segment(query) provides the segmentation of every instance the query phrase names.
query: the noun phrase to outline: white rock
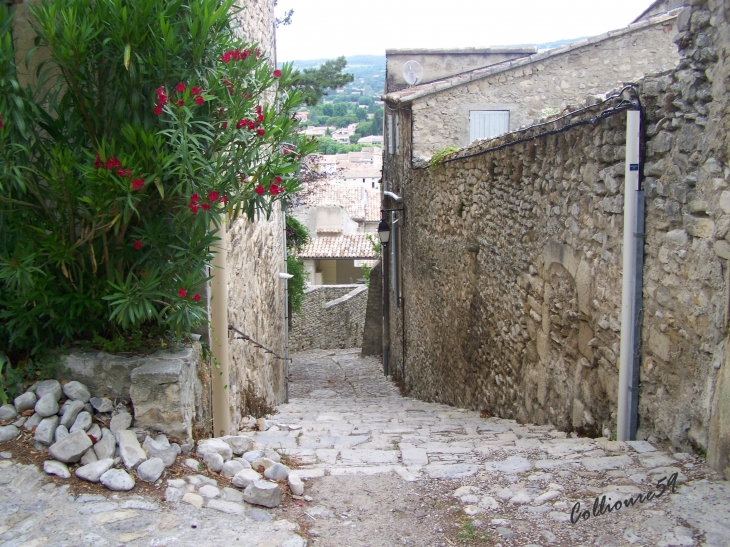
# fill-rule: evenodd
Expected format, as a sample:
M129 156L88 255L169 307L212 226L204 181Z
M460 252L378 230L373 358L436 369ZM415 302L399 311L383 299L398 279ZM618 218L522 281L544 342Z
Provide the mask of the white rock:
M24 422L23 427L26 431L32 431L40 422L44 418L37 413L34 413Z
M182 499L184 495L183 491L177 488L171 487L167 487L165 493L165 501L172 503L178 503Z
M135 481L128 473L120 469L111 469L100 477L100 482L109 489L115 491L128 491L135 487Z
M136 471L139 479L149 483L153 483L157 481L165 470L165 464L161 458L154 457L143 462L138 466Z
M231 481L234 486L241 488L245 488L253 481L261 479L261 475L252 469L244 469L236 474Z
M104 413L109 413L113 411L113 402L107 398L102 398L94 397L89 399L89 402L97 412Z
M191 458L187 458L184 463L187 467L194 470L198 471L200 468L200 463L198 460Z
M251 450L253 445L253 440L248 436L244 436L240 435L236 436L229 435L220 438L225 442L231 447L233 454L237 455L241 455Z
M274 465L267 468L264 473L264 477L270 480L277 481L281 480L285 480L288 476L290 471L288 467L280 463L275 463Z
M74 423L70 429L70 433L74 433L76 431L87 431L91 427L92 421L91 415L85 411L81 411L77 416Z
M204 455L203 460L205 464L211 471L216 472L221 472L224 462L223 456L216 452L209 452Z
M126 430L118 430L115 435L117 443L119 447L119 454L125 466L128 470L135 470L141 463L147 459L147 455L140 445L136 435L133 431L125 429Z
M504 500L508 500L514 496L514 494L511 489L505 487L497 493L498 497Z
M75 470L76 476L89 482L96 483L100 481L101 476L111 469L113 465L113 459L109 458L109 459L100 460L83 466Z
M97 461L100 459L96 455L95 451L94 451L93 447L87 450L82 456L80 460L81 466L86 465Z
M85 403L89 402L91 396L89 391L87 387L83 384L77 381L71 381L63 386L63 391L66 396L67 397L72 400L77 400Z
M227 477L232 477L236 475L240 471L244 469L250 468L250 464L247 463L248 467L247 467L239 461L233 460L226 462L222 465L221 474Z
M244 516L245 512L244 506L239 503L235 503L233 502L220 499L210 499L207 504L207 508L213 509L227 514L233 514L241 516ZM279 544L282 546L285 544Z
M259 471L261 467L267 469L273 466L276 462L268 458L262 457L254 460L251 464L252 469Z
M480 491L477 487L473 486L463 486L456 489L453 494L453 497L457 498L461 498L467 495L476 494Z
M171 466L179 453L179 445L171 445L165 435L160 435L154 440L150 435L146 438L142 446L148 458L160 458L164 463L165 467Z
M61 399L62 394L62 390L61 385L57 380L46 380L38 382L34 391L37 397L40 398L48 394L52 394L57 401Z
M492 461L484 463L487 471L497 471L516 474L531 470L533 465L525 458L521 456L511 456L502 461Z
M116 450L116 440L110 429L104 428L101 434L102 436L94 446L94 451L99 459L111 458L114 457Z
M67 465L64 463L53 460L49 460L44 462L43 467L44 472L53 475L66 479L71 477L71 475Z
M278 452L268 449L264 449L264 452L263 457L267 458L275 462L276 463L281 463L281 458Z
M132 417L130 413L125 410L116 414L112 416L109 427L112 433L116 434L117 431L124 430L128 429L131 425L132 421Z
M217 487L210 485L206 484L198 489L198 493L202 496L209 499L220 497L221 493Z
M65 409L62 406L62 415L61 419L60 424L65 426L68 429L70 429L74 423L78 415L84 408L84 403L80 401L75 401L71 400L66 402L69 404L64 404Z
M96 442L101 439L102 433L100 426L96 423L92 423L92 424L86 431L88 436L93 437L92 442Z
M463 507L463 509L464 513L470 516L473 516L484 511L483 509L477 506L473 505L467 505Z
M525 492L519 492L509 500L510 503L520 505L525 504L529 504L533 499Z
M59 425L56 429L54 435L54 442L57 442L66 437L69 435L68 429L64 426L63 425Z
M206 439L198 441L196 453L201 459L205 457L206 454L211 453L215 453L220 454L224 461L232 459L233 453L231 448L228 443L219 438L215 438L211 439Z
M302 496L304 492L304 485L302 479L294 472L290 472L288 476L288 482L290 490L293 495Z
M499 502L495 498L491 496L483 496L479 502L478 506L486 510L497 510L500 506Z
M78 462L82 456L92 445L91 441L84 431L78 431L49 446L49 452L53 458L62 462Z
M264 506L271 508L276 507L281 503L282 491L276 483L260 480L254 480L248 485L244 491L244 501L251 504Z
M556 499L560 496L561 492L555 490L551 490L546 492L535 498L534 503L536 505L541 505L549 501Z
M8 422L14 420L18 414L15 407L11 404L5 404L0 407L0 422Z
M14 399L14 405L18 413L21 413L27 410L34 408L36 403L38 399L35 393L31 392L25 392Z
M198 508L202 508L204 501L203 497L197 494L193 493L185 493L183 497L182 496L182 501L190 504Z
M47 446L51 445L54 441L55 431L58 425L59 417L54 415L43 419L38 425L35 432L34 437L35 440Z
M34 408L36 413L43 417L43 418L56 415L59 410L59 406L58 402L53 394L49 393L40 398L36 403Z
M262 450L253 450L248 452L247 452L242 455L242 458L246 460L250 463L264 456L264 451Z
M243 493L235 488L225 487L222 490L223 497L228 501L233 502L243 502Z

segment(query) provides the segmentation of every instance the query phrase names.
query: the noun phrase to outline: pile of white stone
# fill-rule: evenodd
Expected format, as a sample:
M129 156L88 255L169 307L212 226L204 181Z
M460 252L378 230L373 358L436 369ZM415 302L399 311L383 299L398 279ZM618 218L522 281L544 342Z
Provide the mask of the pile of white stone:
M90 482L99 483L112 490L125 492L134 488L136 479L151 483L157 482L179 455L188 456L192 445L170 442L165 435L154 436L140 429L130 429L133 418L124 404L115 405L110 399L92 397L87 387L75 380L62 385L57 380L45 380L35 384L27 391L0 409L0 443L19 437L22 428L33 434L35 449L48 452L51 458L43 463L45 473L70 479L69 464L80 464L72 471L78 478ZM206 466L210 471L231 480L232 485L243 490L242 499L248 503L269 507L279 506L284 492L280 484L287 483L293 496L304 496L303 480L281 463L281 456L245 435L229 436L199 441L195 455L200 459L188 458L184 464L196 471ZM200 506L190 483L184 488L169 480L166 498L172 502L180 501L188 494L187 501Z

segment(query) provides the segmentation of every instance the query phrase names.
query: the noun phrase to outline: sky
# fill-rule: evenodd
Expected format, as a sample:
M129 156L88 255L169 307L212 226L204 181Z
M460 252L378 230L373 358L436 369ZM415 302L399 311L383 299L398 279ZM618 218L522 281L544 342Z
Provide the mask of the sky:
M595 35L626 26L652 4L653 0L445 0L437 1L432 0L279 0L276 12L279 17L290 8L294 10L292 24L277 28L277 61L282 62L364 54L384 55L387 48L458 48L540 43Z

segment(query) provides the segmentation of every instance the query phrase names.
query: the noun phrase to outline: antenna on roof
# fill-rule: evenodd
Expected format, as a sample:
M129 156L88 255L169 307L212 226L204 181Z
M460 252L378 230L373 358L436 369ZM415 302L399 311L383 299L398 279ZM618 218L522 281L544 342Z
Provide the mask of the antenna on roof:
M413 60L409 60L403 65L402 72L403 77L406 83L410 86L416 85L422 81L424 72L422 66L417 61Z

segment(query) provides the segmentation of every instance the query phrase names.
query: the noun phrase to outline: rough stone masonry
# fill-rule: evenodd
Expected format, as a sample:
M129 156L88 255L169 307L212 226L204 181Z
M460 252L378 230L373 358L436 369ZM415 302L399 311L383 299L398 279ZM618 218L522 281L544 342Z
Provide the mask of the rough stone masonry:
M402 236L403 307L391 301L392 371L403 379L410 394L422 398L485 411L496 415L590 432L615 431L621 302L625 114L537 138L537 134L603 111L599 104L588 112L460 150L455 159L437 168L408 164L412 144L406 109L399 126L402 157L388 156L384 176L404 198L406 218ZM636 83L645 114L645 164L646 220L639 437L668 438L674 446L709 451L709 460L718 470L730 471L730 402L727 347L730 208L727 128L728 10L721 1L696 1L678 15L676 42L681 58L675 70L650 74ZM510 142L525 136L535 139L517 145Z

